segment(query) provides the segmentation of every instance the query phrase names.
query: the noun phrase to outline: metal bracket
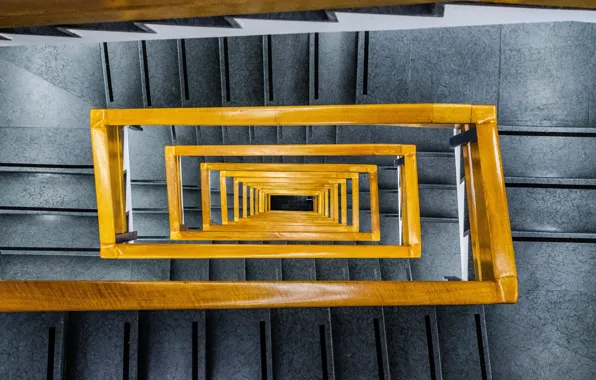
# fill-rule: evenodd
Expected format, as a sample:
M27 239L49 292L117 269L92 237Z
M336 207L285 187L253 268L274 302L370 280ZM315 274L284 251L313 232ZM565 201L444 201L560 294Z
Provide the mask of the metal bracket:
M477 141L477 134L476 127L462 133L455 135L454 136L450 138L449 143L451 148L455 148L461 145L470 143L474 141Z
M396 159L395 159L393 164L395 165L393 166L400 166L404 165L405 161L403 156L401 156Z
M455 276L444 276L444 279L447 281L461 281L461 279L459 277Z
M120 234L116 234L116 242L117 244L124 243L136 240L137 238L137 231L130 231L132 232L128 232Z

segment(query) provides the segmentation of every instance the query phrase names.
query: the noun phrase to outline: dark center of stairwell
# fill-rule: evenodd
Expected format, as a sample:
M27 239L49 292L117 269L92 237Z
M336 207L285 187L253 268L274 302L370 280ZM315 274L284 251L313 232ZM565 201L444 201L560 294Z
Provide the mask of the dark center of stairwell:
M271 210L294 211L313 211L313 198L304 196L271 196Z

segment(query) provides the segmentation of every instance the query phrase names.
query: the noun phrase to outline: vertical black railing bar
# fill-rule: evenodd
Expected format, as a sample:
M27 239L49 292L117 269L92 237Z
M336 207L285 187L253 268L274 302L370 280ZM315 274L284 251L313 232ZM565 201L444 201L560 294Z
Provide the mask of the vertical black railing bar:
M55 339L56 331L55 327L50 327L48 333L48 345L47 368L47 380L54 380L55 353Z
M481 373L482 380L488 380L484 348L481 324L481 318L480 314L475 314L475 320L477 339L478 344L479 358Z
M267 352L266 325L265 321L260 321L259 325L260 331L260 345L261 367L261 376L262 380L267 380L268 371L267 368Z
M199 380L199 359L198 354L199 356L198 339L198 322L193 320L192 325L192 357L191 361L192 365L192 380Z
M382 345L380 327L379 318L374 318L374 322L375 338L377 355L378 369L378 374L379 380L385 380L383 360Z
M320 345L321 356L322 376L322 380L329 380L328 367L327 349L325 325L319 325Z
M367 95L368 89L368 82L369 60L369 39L370 39L368 30L364 34L364 46L363 69L363 76L362 91L363 95Z
M188 81L187 60L187 56L186 51L185 40L183 39L181 40L180 41L180 50L181 56L180 56L182 68L182 81L183 87L184 99L188 101L189 99L189 85Z
M107 89L108 95L108 99L110 103L114 102L113 89L112 82L110 65L109 60L108 44L104 42L103 45L104 60L105 70L105 78Z
M319 54L320 56L319 49L319 34L315 32L314 39L314 93L314 99L317 100L319 99Z
M268 82L268 98L269 102L273 102L273 76L272 61L273 63L272 54L272 39L271 35L267 35L267 60L268 68L267 66Z
M147 50L146 41L141 41L141 45L142 63L144 78L145 87L146 105L147 107L151 107L151 93L149 76L148 67L148 57Z
M429 366L430 370L431 380L437 380L435 363L434 358L434 348L432 336L431 319L429 315L426 315L425 318L427 341L429 360Z
M229 62L229 53L228 38L224 36L223 41L224 67L224 71L225 89L226 102L230 102L231 98L230 89L230 85Z
M122 380L129 380L130 360L130 347L131 329L131 325L128 321L124 324L123 345L123 371Z

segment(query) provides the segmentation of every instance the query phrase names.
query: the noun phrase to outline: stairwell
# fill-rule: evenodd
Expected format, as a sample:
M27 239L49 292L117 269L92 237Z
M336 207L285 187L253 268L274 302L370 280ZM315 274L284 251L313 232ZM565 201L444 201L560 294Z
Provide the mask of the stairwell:
M0 378L13 379L329 379L588 379L596 376L594 280L591 273L596 265L596 146L594 88L596 81L594 26L577 22L400 31L285 35L1 48L0 58L0 279L213 280L432 280L473 278L473 268L460 258L460 241L467 239L466 222L458 205L461 189L458 151L448 147L453 131L376 126L300 127L164 127L127 130L130 165L126 175L130 198L129 223L143 241L169 239L163 146L168 145L350 143L415 143L418 151L423 250L421 259L403 260L375 259L111 260L99 259L95 195L88 117L90 108L185 107L442 102L496 104L499 112L500 139L520 285L520 301L515 305L452 307L396 307L38 313L0 313ZM378 162L383 244L398 244L397 172L391 162ZM185 218L200 225L199 161L182 161ZM319 162L323 159L295 157L283 162ZM262 162L281 162L276 158L263 158Z

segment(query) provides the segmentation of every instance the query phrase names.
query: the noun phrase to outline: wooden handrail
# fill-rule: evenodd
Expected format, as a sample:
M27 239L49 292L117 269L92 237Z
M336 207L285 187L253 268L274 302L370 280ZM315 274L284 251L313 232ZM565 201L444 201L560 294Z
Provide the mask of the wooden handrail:
M343 8L417 4L428 3L428 0L324 0L315 2L303 0L293 1L255 0L170 0L150 1L146 0L108 1L91 2L79 0L60 0L51 2L38 0L3 0L0 27L4 28L108 22L155 20L169 18L181 18L222 16L335 9ZM577 8L596 9L596 4L589 0L471 0L478 3L485 4L503 3L507 4L548 6L560 8ZM456 3L456 0L443 0L442 3Z
M464 156L470 201L470 219L477 281L425 281L287 282L283 281L259 282L81 281L0 281L0 311L59 310L95 310L270 307L375 306L402 305L449 305L491 303L512 303L517 301L518 287L496 123L496 108L489 106L461 105L391 105L381 108L356 106L292 107L279 111L278 107L267 107L265 114L244 109L252 120L281 116L275 123L294 125L298 116L318 126L314 117L324 117L323 123L334 121L350 122L347 118L354 117L358 124L367 124L360 112L371 117L371 108L380 111L376 121L395 121L389 110L423 124L436 122L468 124L462 129L476 128L477 140L465 145ZM116 234L125 232L121 151L122 125L146 125L140 119L133 123L123 110L112 114L120 124L110 125L109 111L93 111L91 119L91 129L96 182L101 254L104 258L122 259L139 258L245 258L247 250L254 251L253 258L363 258L367 257L388 258L420 257L420 234L411 218L419 217L419 209L409 203L417 198L417 178L407 175L415 166L415 146L403 146L397 150L393 145L356 145L308 146L306 155L386 155L403 156L401 191L407 195L402 198L404 234L410 245L398 246L348 245L247 245L227 244L210 245L180 244L116 244ZM260 146L267 155L296 155L301 146ZM211 154L221 156L241 155L249 151L250 147L234 146L232 151L224 152L222 147L203 147ZM142 118L150 116L163 122L169 111L153 109L149 112L131 112ZM181 155L196 153L195 147L176 146L168 149ZM179 158L174 154L168 164L170 168L180 169ZM167 180L179 183L179 175L170 171ZM228 115L231 110L211 110L212 115ZM196 116L204 112L195 110L183 115ZM169 200L179 204L181 198L169 196ZM241 116L236 115L231 118L240 124ZM367 153L353 153L359 147ZM202 187L210 197L209 188ZM181 123L167 121L166 125Z
M0 281L0 311L28 311L51 310L55 311L181 309L258 308L297 307L376 306L455 305L494 303L503 303L497 284L493 282L435 281L360 281L338 282L316 281L291 282L287 281L265 282L254 281L237 282L121 281Z
M169 146L165 147L166 173L168 192L168 208L177 212L170 212L170 239L175 240L300 240L323 241L380 241L380 211L378 203L377 165L356 164L303 164L201 163L202 231L192 230L182 224L182 213L180 172L181 168L179 158L183 156L208 156L217 151L234 151L233 155L262 156L264 152L274 152L280 156L297 155L333 155L339 150L350 156L365 155L378 147L386 154L396 156L405 151L409 156L407 176L411 176L412 184L416 189L408 207L416 210L418 200L417 191L417 174L415 164L415 148L409 145L367 145L351 144L346 146L328 145L295 145L203 146ZM371 232L359 232L359 191L352 191L352 228L347 227L347 210L342 210L344 224L322 229L314 225L291 229L293 224L283 223L275 229L273 220L268 227L233 224L230 228L228 213L228 203L227 178L232 177L234 185L233 196L234 221L238 219L239 209L238 178L255 178L249 182L243 182L243 204L245 197L249 203L249 217L264 212L263 190L270 194L274 189L277 195L302 195L319 196L319 192L323 191L321 206L324 215L337 222L340 218L339 197L339 187L335 184L323 185L319 184L313 185L313 180L336 181L350 179L354 189L358 189L358 173L365 173L369 176L371 225ZM211 174L212 170L219 171L221 226L211 223ZM278 189L262 183L257 186L254 179L262 178L267 182L284 184L284 188ZM419 224L419 211L412 211L413 223ZM421 234L419 226L412 233ZM420 248L414 246L414 252ZM292 183L295 178L298 182Z

